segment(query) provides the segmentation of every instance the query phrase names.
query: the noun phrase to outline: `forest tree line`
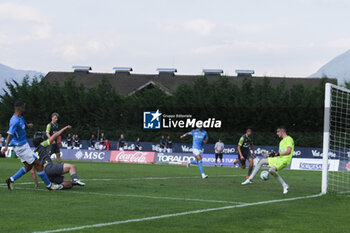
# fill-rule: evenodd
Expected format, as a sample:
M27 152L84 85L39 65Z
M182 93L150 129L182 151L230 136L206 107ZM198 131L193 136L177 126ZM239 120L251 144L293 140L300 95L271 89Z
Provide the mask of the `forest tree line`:
M138 136L143 141L159 141L161 135L170 135L175 142L180 142L179 135L191 129L161 130L143 130L143 111L155 111L159 109L161 113L172 114L190 114L195 118L205 120L209 118L214 118L222 121L222 129L208 129L209 143L215 143L220 136L226 144L236 144L247 126L253 127L254 133L253 138L256 145L277 145L278 139L275 133L276 127L280 125L286 126L289 134L294 138L296 146L315 147L320 147L322 143L323 121L324 88L327 78L320 79L319 84L312 87L306 87L301 83L288 88L283 81L276 87L271 86L268 77L261 82L253 82L253 78L247 78L242 81L241 85L237 85L224 76L209 84L207 77L201 76L192 85L186 84L181 84L169 95L157 87L141 90L132 95L123 95L117 92L110 84L107 79L102 79L96 86L89 88L77 83L73 77L66 79L63 85L48 82L43 78L38 78L31 81L26 77L21 84L14 81L6 83L8 90L0 98L0 133L5 133L8 129L8 122L13 113L13 105L16 100L23 100L26 104L25 121L34 123L34 128L28 131L28 137L32 136L36 130L43 130L50 121L51 113L56 112L60 113L59 124L62 127L67 124L74 126L70 133L79 134L82 139L88 139L92 133L104 132L108 139L117 140L122 132L128 141L134 141ZM191 138L187 138L184 142L190 142Z

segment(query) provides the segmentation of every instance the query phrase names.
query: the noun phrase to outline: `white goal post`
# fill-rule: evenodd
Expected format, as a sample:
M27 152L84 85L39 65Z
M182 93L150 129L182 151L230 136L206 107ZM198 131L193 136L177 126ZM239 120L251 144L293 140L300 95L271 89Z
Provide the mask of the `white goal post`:
M339 193L350 193L350 90L333 84L327 83L325 87L324 121L323 144L323 155L322 178L322 193L332 192ZM338 165L338 171L330 171L329 169L330 159Z

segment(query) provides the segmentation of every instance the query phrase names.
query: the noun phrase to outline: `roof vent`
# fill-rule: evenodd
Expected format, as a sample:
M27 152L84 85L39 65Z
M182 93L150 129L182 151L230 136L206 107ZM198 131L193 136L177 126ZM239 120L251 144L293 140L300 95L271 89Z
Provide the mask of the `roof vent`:
M91 66L75 66L71 67L74 69L74 72L82 72L89 73L90 70L92 70Z
M220 75L224 72L223 71L222 69L203 69L203 72L205 76L222 76Z
M130 72L133 71L132 67L113 67L113 70L115 70L115 75L130 75Z
M252 77L252 75L256 72L253 70L244 70L238 69L234 71L237 73L237 77L239 78L243 78Z
M157 68L157 70L159 74L159 76L166 77L171 77L175 76L175 74L177 71L177 69L175 68Z

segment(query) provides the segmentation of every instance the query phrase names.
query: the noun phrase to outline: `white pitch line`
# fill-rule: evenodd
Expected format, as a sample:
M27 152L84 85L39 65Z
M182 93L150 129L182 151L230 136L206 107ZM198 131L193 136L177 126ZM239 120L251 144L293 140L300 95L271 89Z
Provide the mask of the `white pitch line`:
M298 200L302 199L313 198L318 197L324 195L321 193L319 194L312 195L290 198L273 200L242 204L240 205L233 205L215 208L211 208L182 212L172 214L168 214L156 216L154 216L142 218L133 219L118 221L103 223L88 225L76 227L68 228L54 229L56 230L39 231L33 233L49 233L62 232L80 230L91 228L103 227L107 226L116 225L127 223L147 221L167 218L188 215L216 211L237 208L266 204L282 202Z
M142 198L159 199L173 200L188 201L206 202L211 203L218 203L235 204L246 204L243 202L225 201L221 200L209 200L201 199L183 198L169 197L159 196L155 196L137 195L122 195L118 194L117 196Z
M128 178L92 178L80 179L86 181L86 180L95 181L111 181L116 180L120 181L127 180L159 180L178 179L189 179L196 178L200 179L202 177L198 176L179 176L175 177L138 177L132 178L134 177ZM219 176L209 176L209 178L213 178L228 177L241 177L244 175L221 175Z
M350 189L349 191L345 191L339 192L339 194L343 194L350 193Z
M67 193L89 194L95 195L117 197L126 197L139 198L158 199L170 200L189 201L193 201L211 203L216 203L235 204L245 204L245 202L236 202L232 201L214 200L200 199L184 198L172 197L162 196L151 196L145 195L125 194L117 194L103 193L93 192L73 191L67 191ZM43 189L25 188L16 188L14 189L21 190L28 190L43 191L47 192L47 191Z
M70 191L72 192L82 194L91 194L105 196L109 196L128 197L142 198L157 199L173 200L188 201L206 202L211 203L217 203L236 204L246 204L243 202L226 201L220 200L211 200L203 199L183 198L174 197L162 196L151 196L145 195L125 194L114 194L106 193L90 192L74 191Z
M182 176L184 177L179 176L177 177L138 177L120 178L92 178L80 179L85 181L89 180L90 181L121 181L144 180L161 180L180 179L187 179L196 178L200 179L202 177L198 176ZM213 178L228 177L241 177L244 175L221 175L219 176L209 176ZM22 185L35 184L32 182L23 182L19 183L14 183L17 185ZM7 186L7 184L0 184L0 186ZM41 181L38 183L42 183Z
M20 185L24 185L33 184L34 186L34 182L23 182L21 183L16 183L16 185L19 184ZM7 186L7 184L0 184L0 186Z

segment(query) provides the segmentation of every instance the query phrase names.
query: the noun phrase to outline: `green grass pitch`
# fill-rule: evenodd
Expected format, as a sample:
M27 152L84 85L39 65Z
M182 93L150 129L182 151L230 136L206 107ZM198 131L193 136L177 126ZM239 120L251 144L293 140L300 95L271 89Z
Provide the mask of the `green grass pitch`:
M2 180L0 187L0 232L32 232L54 230L67 228L82 227L70 232L185 232L262 232L266 233L325 232L350 232L349 216L350 206L350 195L328 195L311 198L272 203L264 203L267 201L312 195L320 192L321 172L287 170L280 172L290 186L290 192L283 196L281 185L272 177L266 182L257 177L252 185L243 186L239 184L244 180L247 171L236 168L204 167L209 177L206 181L200 178L198 168L172 165L145 165L112 163L70 162L77 165L79 177L86 182L87 187L75 187L71 190L47 191L42 183L39 188L35 188L28 173L15 183L15 190L9 191L4 181L22 166L18 159L0 159L0 176ZM83 228L87 226L101 223L100 227ZM257 203L251 205L244 203Z

